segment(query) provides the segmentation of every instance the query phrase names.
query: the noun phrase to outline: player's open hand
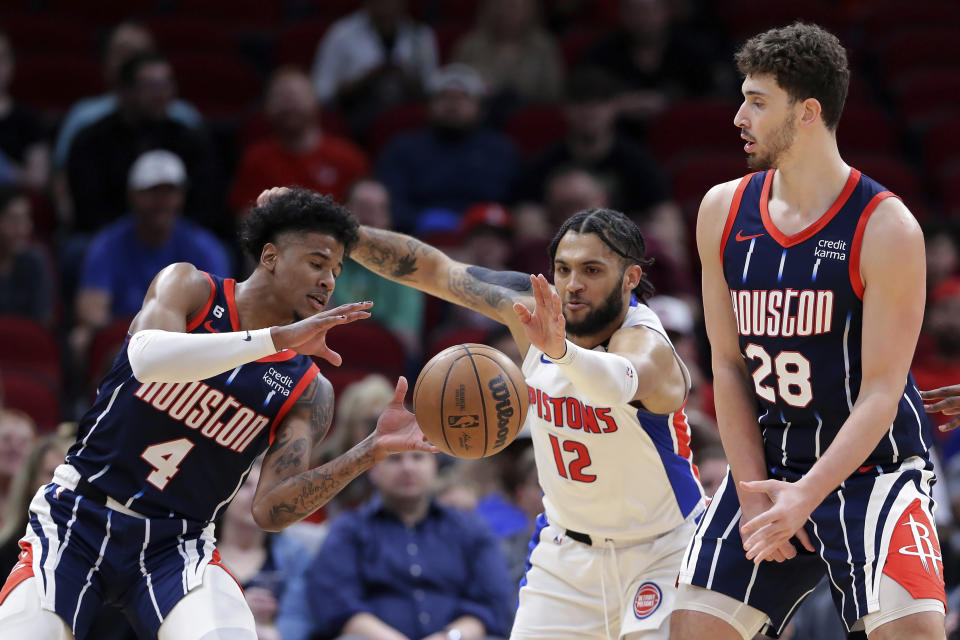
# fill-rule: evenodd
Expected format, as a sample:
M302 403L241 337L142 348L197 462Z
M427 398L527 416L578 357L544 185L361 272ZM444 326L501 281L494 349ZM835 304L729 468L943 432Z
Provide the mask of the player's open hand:
M374 434L374 454L378 461L391 454L409 450L419 450L436 454L440 451L427 441L413 413L405 408L404 401L408 386L406 378L400 375L397 383L394 396L391 402L378 418Z
M527 337L531 344L540 350L549 357L555 359L562 358L566 351L565 336L565 319L562 312L562 303L557 293L550 285L544 276L541 274L537 276L530 276L536 306L532 313L523 303L516 302L513 307L522 324Z
M747 493L744 495L740 495L741 511L740 527L741 539L747 539L743 534L744 525L773 507L773 501L765 493ZM797 556L797 550L792 542L788 541L779 546L771 555L769 560L780 563L793 558Z
M271 334L276 349L292 349L302 354L318 356L338 367L342 362L342 357L326 345L326 333L334 327L370 317L369 309L374 305L372 301L345 304L320 312L290 325L272 327Z
M813 510L817 505L805 491L801 483L791 483L778 480L762 480L740 483L741 488L747 491L766 494L774 502L772 507L741 526L741 534L747 559L752 560L756 563L766 560L773 560L781 547L795 535L809 552L815 550L803 527Z
M952 431L960 425L960 384L924 391L919 391L924 403L925 412L932 414L939 413L950 416L959 416L938 427L941 432Z
M273 199L289 192L291 190L287 187L272 187L261 192L256 201L256 206L262 206L268 203Z

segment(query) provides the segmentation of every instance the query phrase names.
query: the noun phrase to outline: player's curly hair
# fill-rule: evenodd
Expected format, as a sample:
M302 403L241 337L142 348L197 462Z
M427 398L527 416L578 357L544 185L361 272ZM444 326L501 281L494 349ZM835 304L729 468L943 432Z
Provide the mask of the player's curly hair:
M846 52L836 36L817 25L796 22L788 26L769 30L749 39L734 56L738 69L743 76L755 74L771 74L794 101L815 98L821 103L821 115L827 128L834 131L839 122L847 95L850 75Z
M256 260L260 257L264 244L276 241L277 236L285 232L316 232L330 235L344 246L344 257L348 256L358 240L358 222L352 213L329 197L301 188L294 187L287 192L274 198L264 205L252 208L241 224L239 233L241 245L248 254Z
M646 247L641 231L634 222L621 212L605 208L594 208L581 211L573 215L564 222L551 241L548 250L552 269L558 246L564 235L571 230L580 234L591 233L596 235L615 253L620 256L624 270L628 267L635 264L645 268L654 262L652 258L646 257ZM633 291L638 300L644 301L655 293L655 288L644 271L638 284Z

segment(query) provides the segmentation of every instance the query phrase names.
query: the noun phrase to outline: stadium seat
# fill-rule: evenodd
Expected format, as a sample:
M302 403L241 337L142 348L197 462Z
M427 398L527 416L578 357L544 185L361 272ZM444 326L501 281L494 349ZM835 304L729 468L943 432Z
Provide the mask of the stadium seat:
M883 49L880 55L882 69L888 78L898 78L907 73L912 73L918 70L955 69L958 65L956 57L945 53L952 50L960 38L960 20L953 27L933 26L901 31L885 39Z
M250 68L237 56L223 53L186 53L171 56L181 96L195 104L205 115L220 116L231 116L241 112L259 97L261 90L259 80Z
M574 69L582 58L601 38L609 33L609 29L602 26L592 25L578 25L569 30L560 41L560 49L567 69Z
M566 122L562 111L559 107L552 105L536 105L523 108L514 113L507 121L504 128L506 133L514 142L522 154L527 157L533 156L558 142L564 135L566 128Z
M742 147L743 142L739 138L739 131L733 124L739 105L733 102L700 100L696 101L679 102L671 106L653 122L648 131L648 143L654 156L659 162L664 163L689 152L716 152L733 153Z
M918 70L896 79L894 85L900 112L909 125L915 129L923 129L943 118L955 115L960 109L960 69Z
M890 36L907 28L934 28L950 24L960 24L960 7L952 0L912 0L907 8L902 0L875 0L862 3L863 11L860 20L864 26L868 42L882 42Z
M60 402L56 389L48 383L45 377L26 371L20 371L9 368L2 368L0 372L5 406L25 412L35 421L40 432L52 432L61 419Z
M422 127L427 121L427 114L426 107L420 103L408 103L387 109L375 118L369 129L368 147L371 157L376 157L379 153L394 136L402 132Z
M274 46L274 61L276 66L283 65L293 65L305 69L311 69L320 42L332 22L329 18L316 19L300 21L295 25L283 30L277 34Z
M430 342L426 355L425 360L428 360L441 351L449 347L465 343L474 343L485 344L490 333L490 330L479 328L467 328L447 331L435 336Z
M868 153L891 154L897 152L898 138L894 121L879 109L861 103L847 105L844 109L838 129L838 142L841 153Z
M947 214L954 218L960 219L960 164L955 164L951 167L941 172L939 179L939 187L938 191L943 204L943 208Z
M272 29L278 25L282 16L283 2L266 2L262 0L177 0L174 9L175 18L200 18L220 27L226 26L232 29L240 28L254 30Z
M113 363L125 340L132 318L128 317L115 319L108 325L100 329L95 335L88 350L87 361L87 384L90 389L94 390Z
M932 175L940 175L943 171L947 170L960 163L960 115L943 121L932 127L927 133L924 148L925 169Z
M717 8L720 18L735 41L741 41L767 29L787 25L798 19L818 24L834 32L840 32L845 28L843 12L831 3L820 0L808 0L802 4L779 2L770 2L766 0L728 0L727 2L717 3Z
M339 326L329 334L327 341L330 348L342 356L345 369L361 369L373 372L378 372L389 377L403 374L405 367L405 355L403 346L390 330L371 320L361 321ZM389 313L385 309L382 313Z
M925 196L922 187L914 171L895 156L891 155L867 154L849 154L844 158L849 165L855 167L893 192L900 196L909 208L911 202L923 203Z
M4 15L0 19L0 27L11 39L15 55L19 58L37 53L46 54L97 55L96 41L93 36L95 31L91 26L73 21L51 19L48 15L28 13Z
M230 53L237 50L237 44L231 32L225 29L219 24L209 20L193 18L173 17L150 20L147 26L154 37L160 49L167 52L181 54L192 52L223 53Z
M103 88L103 76L100 64L94 57L66 53L61 55L51 54L38 54L26 56L18 59L11 93L16 96L18 101L34 107L63 113L77 99L99 93Z
M17 316L3 315L0 319L0 367L6 371L26 372L41 376L53 389L60 389L61 368L60 351L54 334L48 329L31 319Z
M736 179L749 173L744 154L733 149L730 153L704 153L682 157L669 164L668 169L673 187L674 198L680 202L702 199L707 190L716 184Z

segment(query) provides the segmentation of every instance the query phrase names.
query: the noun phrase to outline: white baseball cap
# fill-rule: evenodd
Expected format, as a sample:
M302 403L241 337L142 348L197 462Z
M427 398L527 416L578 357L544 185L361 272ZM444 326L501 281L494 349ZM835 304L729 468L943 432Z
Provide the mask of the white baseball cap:
M179 156L167 150L158 149L146 152L139 156L130 168L128 179L128 188L132 190L144 190L160 185L168 185L183 186L186 182L187 178L185 165Z

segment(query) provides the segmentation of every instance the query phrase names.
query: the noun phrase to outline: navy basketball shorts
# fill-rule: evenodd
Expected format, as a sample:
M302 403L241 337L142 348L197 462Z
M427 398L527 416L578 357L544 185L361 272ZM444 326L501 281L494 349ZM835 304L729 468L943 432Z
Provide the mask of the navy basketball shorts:
M56 613L64 620L78 640L84 639L98 609L104 602L120 606L140 637L155 637L161 623L177 602L191 590L202 585L204 570L208 564L220 564L211 525L176 518L162 519L141 517L117 503L107 506L75 492L77 471L66 465L60 465L52 482L39 490L30 504L30 517L26 534L20 541L21 558L0 592L0 601L21 582L34 576L42 607Z
M798 546L798 556L782 563L767 561L756 564L746 558L739 532L741 510L730 471L709 506L686 550L678 583L705 588L742 602L769 616L763 632L777 638L804 598L810 593L826 573L829 579L834 602L848 630L860 628L859 620L880 610L880 580L884 575L898 583L916 600L938 600L945 605L943 566L933 515L932 485L935 480L930 462L915 456L898 464L864 468L849 478L814 510L804 527L817 551L811 553Z

